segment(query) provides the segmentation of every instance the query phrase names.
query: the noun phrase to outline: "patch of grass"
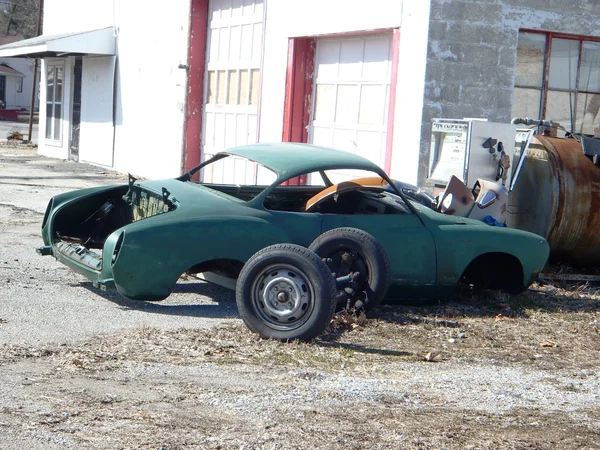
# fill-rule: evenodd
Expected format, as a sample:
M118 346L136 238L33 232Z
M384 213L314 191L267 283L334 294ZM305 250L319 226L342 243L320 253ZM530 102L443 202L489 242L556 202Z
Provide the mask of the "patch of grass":
M166 331L145 328L103 338L79 347L51 349L3 348L0 357L0 363L22 358L51 356L76 369L113 370L123 361L165 362L187 365L205 361L220 364L239 364L298 366L333 372L345 367L358 369L373 367L392 362L422 362L439 353L438 361L500 361L504 363L531 364L546 368L576 367L580 369L598 368L600 352L600 296L593 291L582 289L571 291L557 288L548 291L535 288L517 296L491 292L485 292L478 296L459 297L449 302L423 306L385 305L366 316L337 315L327 333L312 343L298 342L283 342L262 339L252 333L242 324L227 325L211 329ZM73 365L76 360L83 363Z

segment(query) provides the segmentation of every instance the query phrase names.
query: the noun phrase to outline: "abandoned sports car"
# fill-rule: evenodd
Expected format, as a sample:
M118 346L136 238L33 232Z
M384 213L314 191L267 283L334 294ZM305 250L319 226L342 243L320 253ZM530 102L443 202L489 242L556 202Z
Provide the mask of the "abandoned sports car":
M182 273L203 273L206 279L236 288L236 301L242 318L250 329L264 337L280 339L311 339L323 332L337 307L373 309L387 293L416 299L448 296L461 280L471 285L517 292L527 288L545 264L550 250L544 238L523 231L491 226L479 221L442 214L423 204L416 190L402 188L373 162L348 152L302 144L282 143L243 146L223 151L176 179L141 182L130 176L129 183L110 187L100 187L59 194L50 200L42 224L43 245L37 252L51 256L89 279L100 289L116 288L121 295L134 300L160 300L168 297ZM237 180L246 179L245 184L232 183L234 172Z

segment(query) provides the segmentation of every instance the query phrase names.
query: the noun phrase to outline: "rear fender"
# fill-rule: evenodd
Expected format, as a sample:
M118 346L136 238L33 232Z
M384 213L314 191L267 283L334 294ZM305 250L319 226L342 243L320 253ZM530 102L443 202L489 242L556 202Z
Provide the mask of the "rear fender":
M125 235L117 257L112 268L113 278L120 293L128 298L157 300L168 297L180 275L191 267L206 261L225 259L235 260L245 263L256 251L273 244L283 242L291 242L288 236L279 228L262 219L250 217L229 217L225 220L221 217L180 220L159 216L131 224L124 228ZM103 256L112 259L112 254Z

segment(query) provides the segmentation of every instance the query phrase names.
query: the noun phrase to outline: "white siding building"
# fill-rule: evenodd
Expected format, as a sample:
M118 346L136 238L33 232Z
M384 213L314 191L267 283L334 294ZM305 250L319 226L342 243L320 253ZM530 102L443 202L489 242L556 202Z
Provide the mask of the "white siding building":
M553 87L547 79L529 80L519 75L531 61L527 38L538 33L540 74L552 73L552 60L571 59L599 82L568 86L570 98L582 99L566 112L589 111L583 95L597 95L596 83L600 86L600 38L596 25L600 17L596 7L571 0L532 9L525 0L500 0L484 4L474 0L175 0L158 5L122 0L45 0L43 36L0 47L0 57L25 56L42 58L39 153L84 161L151 178L175 176L218 151L231 146L257 142L296 141L335 147L365 156L381 165L392 177L415 184L427 184L432 117L482 117L507 123L514 114L543 116L552 110ZM256 175L242 167L231 167L221 181L246 180ZM567 40L563 47L573 54L566 55L557 44Z
M139 3L120 0L45 0L43 36L0 47L0 56L42 56L42 69L39 152L44 155L93 163L148 177L169 177L228 146L280 140L302 141L341 148L368 157L390 170L394 176L416 182L418 151L408 152L409 145L418 146L419 135L412 130L420 126L427 40L428 2L420 0L329 1L251 0L176 0L161 7L141 8ZM421 65L411 63L411 71L398 70L399 59L405 55L408 60L418 56ZM246 176L236 171L228 177ZM402 110L393 108L400 99ZM403 47L404 38L413 44ZM402 22L403 40L399 39Z

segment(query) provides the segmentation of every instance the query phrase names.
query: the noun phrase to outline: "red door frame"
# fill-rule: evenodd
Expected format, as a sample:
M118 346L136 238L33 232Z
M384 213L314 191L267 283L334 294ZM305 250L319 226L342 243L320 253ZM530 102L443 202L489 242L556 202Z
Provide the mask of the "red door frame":
M206 68L206 53L208 34L208 22L209 0L191 0L188 45L188 61L187 65L188 77L186 99L186 113L184 121L184 145L182 163L183 171L187 171L199 164L201 160L204 92L204 76ZM195 174L196 180L200 174Z
M316 42L314 38L290 38L288 46L288 64L287 71L282 142L308 143L308 128L310 117ZM307 175L301 175L285 182L286 185L305 185L307 181Z
M308 142L308 128L310 120L311 102L312 95L316 44L316 37L303 37L301 38L290 38L288 48L288 61L284 110L283 135L282 142ZM399 58L400 28L394 29L388 29L318 36L318 38L363 36L377 34L392 33L392 52L390 90L390 95L388 107L388 116L385 163L384 169L389 175L391 167L394 121L397 85ZM288 181L290 185L306 184L306 177L302 176Z

